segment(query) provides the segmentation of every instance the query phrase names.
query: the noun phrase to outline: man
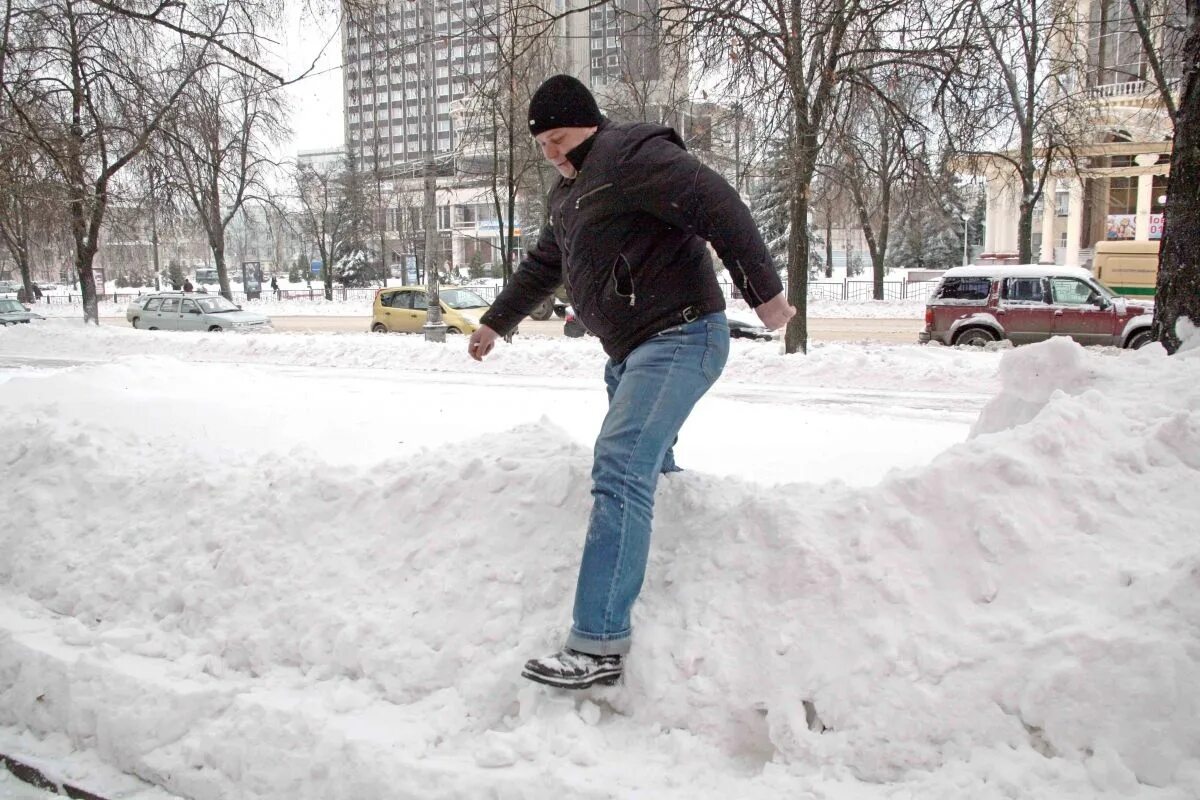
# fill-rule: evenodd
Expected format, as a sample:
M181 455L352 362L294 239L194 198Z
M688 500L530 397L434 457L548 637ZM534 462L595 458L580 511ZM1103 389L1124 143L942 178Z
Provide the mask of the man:
M565 283L580 321L599 338L609 358L604 373L610 404L593 452L593 503L576 591L572 626L562 651L526 662L523 677L552 686L573 689L617 682L631 643L631 609L642 585L648 553L657 475L674 468L672 444L693 407L722 372L729 350L729 328L706 241L712 244L741 292L768 328L781 328L794 314L761 237L738 194L725 180L687 153L673 129L647 124L617 124L604 120L590 91L575 78L559 74L540 85L529 106L529 127L545 157L562 175L549 194L549 218L538 239L469 340L470 357L480 360L560 283Z

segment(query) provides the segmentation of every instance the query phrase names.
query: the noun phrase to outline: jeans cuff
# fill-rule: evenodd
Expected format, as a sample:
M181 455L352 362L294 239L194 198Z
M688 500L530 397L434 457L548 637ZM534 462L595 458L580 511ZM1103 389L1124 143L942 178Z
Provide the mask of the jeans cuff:
M631 631L599 638L587 634L583 634L572 628L566 642L566 647L580 652L598 656L617 655L624 655L630 651L631 643Z

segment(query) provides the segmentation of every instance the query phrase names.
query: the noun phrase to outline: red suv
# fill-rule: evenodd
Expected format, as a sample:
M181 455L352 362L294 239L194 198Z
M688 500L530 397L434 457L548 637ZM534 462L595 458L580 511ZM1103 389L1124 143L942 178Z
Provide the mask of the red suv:
M1105 345L1137 349L1151 340L1152 307L1120 298L1081 267L1031 266L977 266L948 268L926 307L925 330L918 335L921 343L937 341L947 345L982 345L1004 339L1020 344L1042 341L1053 336L1068 336L1083 345Z

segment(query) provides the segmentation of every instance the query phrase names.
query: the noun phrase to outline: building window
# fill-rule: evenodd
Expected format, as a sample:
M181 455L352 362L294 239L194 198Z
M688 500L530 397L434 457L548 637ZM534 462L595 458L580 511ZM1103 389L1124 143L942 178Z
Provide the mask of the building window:
M1068 189L1056 189L1055 194L1055 212L1057 217L1065 217L1069 216L1070 198L1070 194Z

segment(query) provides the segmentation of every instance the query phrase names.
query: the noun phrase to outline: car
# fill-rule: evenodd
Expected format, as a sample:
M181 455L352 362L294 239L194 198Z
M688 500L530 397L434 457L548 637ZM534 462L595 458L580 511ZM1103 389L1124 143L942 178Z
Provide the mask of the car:
M374 298L370 331L380 333L394 332L417 333L422 332L427 319L428 297L425 287L416 286L401 286L379 289ZM448 334L471 334L481 326L480 317L491 307L480 295L468 289L456 287L443 287L438 291L443 320Z
M15 294L22 285L18 282L10 280L0 281L0 294Z
M1042 341L1055 336L1068 336L1082 345L1102 345L1137 349L1151 341L1152 305L1119 297L1084 268L1047 265L970 266L947 269L926 306L925 327L918 337L920 343L937 342L947 345L983 346L1003 339L1017 345Z
M759 341L771 341L775 339L775 334L759 322L756 317L752 319L739 317L736 311L730 311L726 313L731 338L741 338Z
M134 328L151 330L222 331L240 331L270 329L271 319L261 314L245 311L222 296L181 292L160 292L138 297L127 307L126 318Z
M4 326L30 322L35 319L40 320L45 319L41 315L28 311L26 307L14 298L0 298L0 326Z

